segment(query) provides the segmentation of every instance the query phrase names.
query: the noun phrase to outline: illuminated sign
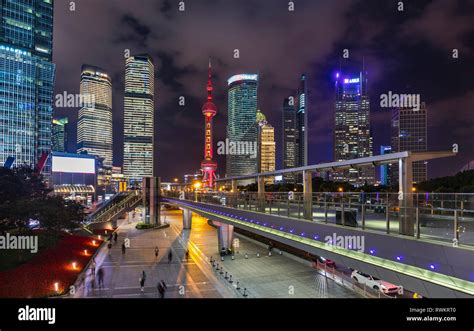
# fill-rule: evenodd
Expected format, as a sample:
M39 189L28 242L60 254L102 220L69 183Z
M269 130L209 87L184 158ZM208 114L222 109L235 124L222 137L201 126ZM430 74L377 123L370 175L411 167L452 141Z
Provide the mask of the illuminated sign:
M245 80L250 80L257 81L258 79L258 74L238 74L240 75L235 75L229 78L228 81L228 85L231 85L233 82Z
M68 157L58 156L53 155L52 160L52 172L72 173L95 174L96 172L95 162L95 158Z
M344 83L347 84L355 83L359 83L360 79L359 81L359 78L350 78L352 79L347 78L345 80L344 78Z

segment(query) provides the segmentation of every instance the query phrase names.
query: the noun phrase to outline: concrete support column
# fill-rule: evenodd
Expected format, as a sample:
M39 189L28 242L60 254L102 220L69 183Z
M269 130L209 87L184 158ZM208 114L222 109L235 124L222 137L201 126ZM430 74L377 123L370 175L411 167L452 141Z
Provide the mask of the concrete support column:
M237 193L238 191L237 180L232 180L231 183L231 187L232 193Z
M412 192L413 184L413 163L410 157L407 158L399 159L399 205L400 209L399 218L400 222L399 231L400 234L405 235L414 236L415 215L413 207L413 196Z
M160 215L161 211L160 196L160 178L156 177L143 177L142 186L142 195L143 207L145 212L144 218L144 222L148 224L156 225L160 225L161 223Z
M312 187L312 172L307 170L303 172L303 216L305 219L312 220Z
M219 252L223 252L224 251L228 252L231 248L232 250L233 240L234 226L232 225L227 224L215 221L211 222L217 227L218 237Z
M263 212L265 212L265 183L264 178L263 176L259 176L257 179L258 192L257 197L258 211Z
M182 209L183 215L183 229L191 229L192 225L192 211L188 209Z

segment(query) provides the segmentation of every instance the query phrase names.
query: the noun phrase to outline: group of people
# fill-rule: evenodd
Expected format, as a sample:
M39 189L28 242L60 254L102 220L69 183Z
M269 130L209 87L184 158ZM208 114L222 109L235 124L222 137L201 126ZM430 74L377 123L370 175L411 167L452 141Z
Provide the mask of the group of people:
M90 271L90 280L91 288L94 289L95 287L95 280L97 274L99 288L104 287L104 279L105 273L101 266L96 273L96 265L95 258L92 258L91 266ZM167 288L167 286L163 279L157 282L157 288L160 298L164 298ZM147 275L143 269L139 279L140 289L141 292L144 292ZM112 242L117 244L118 236L117 232L109 234L108 241L108 245L109 251L112 247ZM168 258L168 263L171 263L173 258L172 250L169 250L167 258ZM155 258L157 259L159 255L159 249L157 245L154 249ZM126 246L124 241L121 246L123 256L126 251ZM190 259L189 258L189 250L186 250L185 255L186 260Z
M165 293L167 289L167 286L163 279L157 282L157 289L160 296L160 298L164 298ZM147 276L146 275L145 271L143 270L139 279L140 284L140 288L141 292L144 292L145 284Z

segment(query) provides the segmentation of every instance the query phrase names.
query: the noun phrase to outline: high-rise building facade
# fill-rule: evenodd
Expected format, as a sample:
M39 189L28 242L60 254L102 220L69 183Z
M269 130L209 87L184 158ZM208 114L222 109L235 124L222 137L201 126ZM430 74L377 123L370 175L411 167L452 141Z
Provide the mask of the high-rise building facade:
M102 69L98 67L87 65L83 65L81 74L80 91L81 95L90 97L89 98L94 101L83 105L79 111L77 130L77 149L78 153L82 153L87 152L87 154L95 155L103 159L103 166L108 167L112 167L113 159L113 153L112 144L113 140L112 125L112 82L110 76Z
M68 135L68 119L66 116L65 118L53 119L52 130L52 152L60 152L67 153Z
M293 168L297 166L297 142L296 144L297 127L296 123L297 119L294 98L289 98L285 98L282 109L282 125L283 131L282 129L283 138L282 136L283 158L283 169ZM294 183L295 177L293 174L289 174L284 177L286 182Z
M257 148L257 135L258 133L256 120L257 106L258 74L240 74L232 76L228 80L228 114L227 137L231 144L243 144L255 149ZM258 160L257 155L250 150L239 151L235 153L227 154L226 170L227 176L236 176L257 173L258 169ZM252 179L248 181L242 181L242 184L252 183Z
M304 73L300 79L296 99L296 132L297 130L296 138L297 154L297 158L296 167L304 166L308 165L308 115L307 106L308 104L307 99L308 97L307 92L307 88L306 77Z
M123 174L126 179L131 182L138 182L142 181L143 177L151 177L154 173L154 65L150 56L146 55L137 55L126 58L125 79L124 112L124 142L123 165Z
M20 1L12 1L0 0L0 165L9 157L15 158L14 165L26 164L30 166L35 166L42 155L51 154L51 135L55 66L52 61L53 23L53 1L36 0ZM44 171L49 174L49 167L45 167Z
M391 175L392 165L390 164L380 165L380 184L386 186L390 186L391 184ZM385 146L381 145L380 148L380 155L384 155L392 153L392 147L390 146Z
M361 72L358 76L344 76L337 72L335 89L336 91L335 114L334 147L334 153L335 161L341 161L365 157L373 156L372 143L372 139L370 129L370 103L367 88L367 77L365 73ZM347 171L335 172L333 175L334 180L348 182L354 185L359 186L366 184L372 184L374 181L374 169L370 168L363 169L351 169Z
M271 172L275 170L276 160L276 150L275 135L275 131L274 127L270 125L267 121L265 116L262 112L258 111L257 113L258 135L258 161L259 167L258 172ZM265 183L270 184L274 184L274 177L265 177Z
M422 102L419 110L408 108L395 108L392 112L391 128L392 152L398 152L406 151L415 152L423 152L427 151L427 109L425 103ZM427 180L427 164L423 161L418 161L413 163L413 182L418 183ZM398 172L395 166L392 177L394 183L398 181Z

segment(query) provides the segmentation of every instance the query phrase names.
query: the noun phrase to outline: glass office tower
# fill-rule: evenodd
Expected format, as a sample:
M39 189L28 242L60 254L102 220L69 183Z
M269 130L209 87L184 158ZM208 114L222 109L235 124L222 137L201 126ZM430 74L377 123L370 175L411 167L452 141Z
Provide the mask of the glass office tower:
M230 143L243 143L252 144L256 149L257 145L257 125L256 121L257 103L258 74L240 74L228 78L228 114L227 137ZM244 151L244 153L227 154L226 170L228 176L236 176L257 173L258 169L258 158ZM254 181L250 180L248 181L243 181L239 184L245 185Z
M365 157L369 157L373 155L372 146L372 139L370 129L370 106L369 97L367 91L367 77L365 73L361 72L358 76L343 76L340 72L336 76L335 128L334 133L334 151L335 161L341 161ZM337 172L333 174L334 181L341 181L350 183L356 186L374 183L374 169L368 168L362 169L351 169L347 171Z
M67 148L68 140L67 141L68 133L68 118L53 119L52 134L52 150L55 152L67 152Z
M124 177L130 182L141 182L143 177L148 177L153 176L154 171L154 65L150 56L146 55L137 55L126 58L125 79L124 114L124 140L123 171Z
M82 96L88 96L94 101L83 105L79 111L77 130L77 153L87 152L87 154L96 155L103 159L103 166L108 167L112 167L113 157L112 140L112 82L110 76L102 69L98 67L83 64L82 68L80 88L80 92Z
M308 119L307 104L308 106L307 97L306 77L304 73L300 78L300 82L298 87L296 103L296 127L297 133L296 138L297 154L297 158L296 167L304 166L308 165L308 150L307 146L308 142Z
M386 186L390 186L391 184L391 173L392 165L390 164L380 165L380 184ZM392 153L392 148L391 146L387 146L381 145L380 148L380 155L384 155Z
M417 152L423 152L427 151L427 111L426 104L422 102L418 111L410 108L395 108L392 112L392 131L391 133L392 149L393 153L406 151ZM413 163L413 183L419 183L427 180L427 165L425 161L417 161ZM398 182L398 169L393 167L392 177L393 183Z
M10 1L0 0L0 165L9 157L15 158L14 166L24 164L31 166L36 166L39 159L43 153L51 154L51 135L55 66L52 61L53 21L53 0L35 0ZM49 174L49 166L43 169L45 174Z
M257 111L258 137L259 153L258 151L259 159L258 163L259 167L258 172L270 172L275 171L276 161L276 150L275 135L275 131L274 127L267 122L266 117L261 111ZM265 184L274 184L274 177L269 176L264 178Z
M283 169L292 168L296 167L297 163L297 151L296 136L297 132L296 125L296 120L297 120L295 107L290 102L290 98L285 98L282 108L282 122L283 120L282 131L283 135L282 139L283 143L282 145L283 151L282 150L283 156ZM295 179L294 174L288 174L284 176L286 182L294 183Z

